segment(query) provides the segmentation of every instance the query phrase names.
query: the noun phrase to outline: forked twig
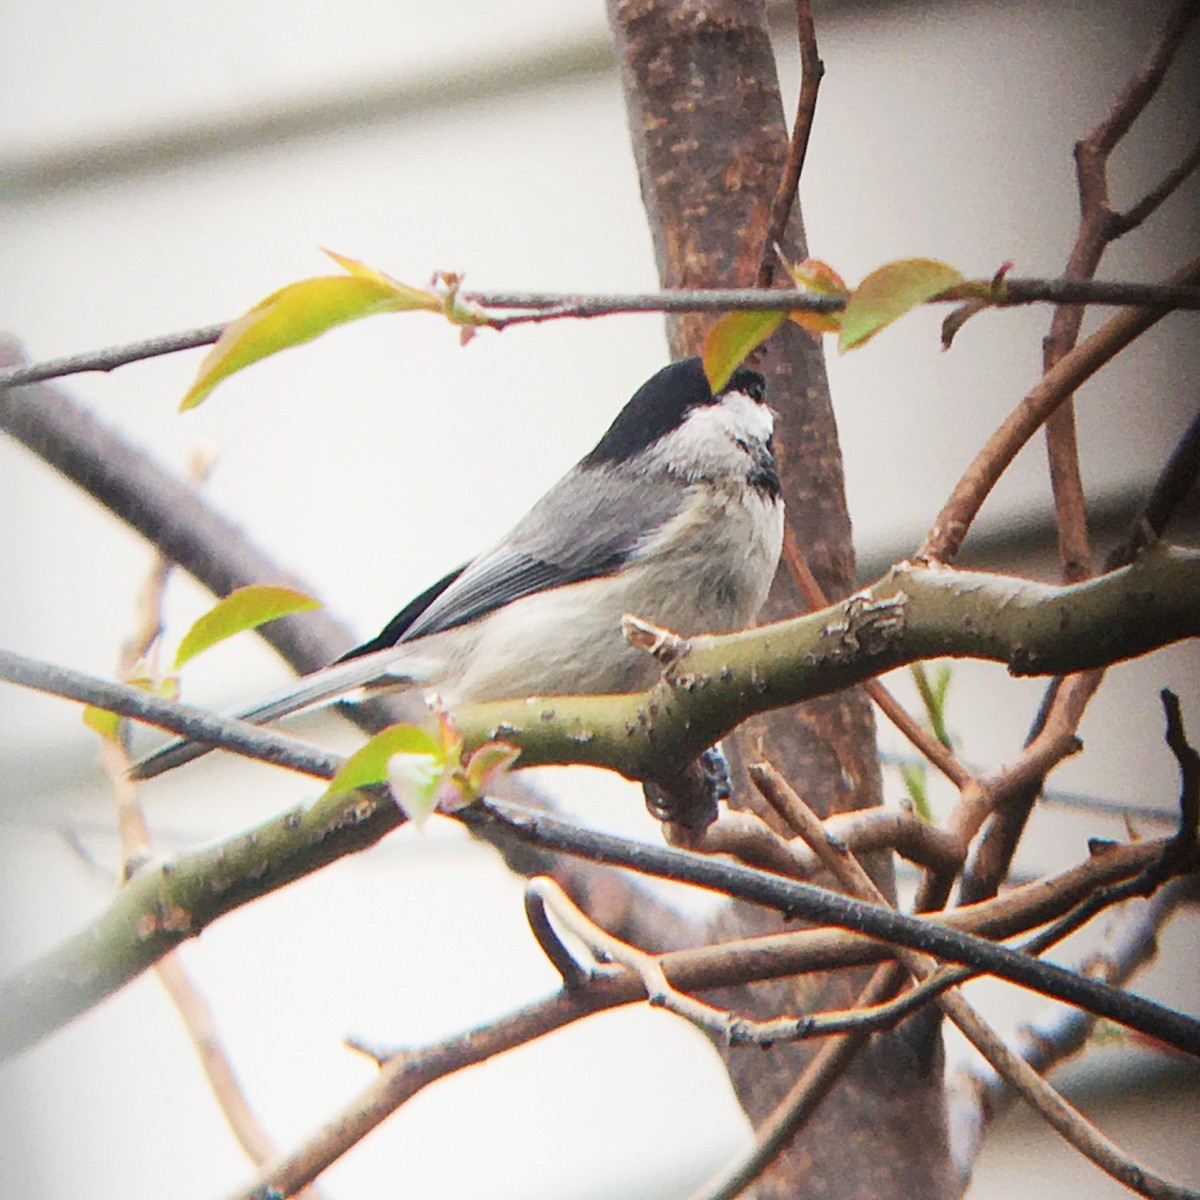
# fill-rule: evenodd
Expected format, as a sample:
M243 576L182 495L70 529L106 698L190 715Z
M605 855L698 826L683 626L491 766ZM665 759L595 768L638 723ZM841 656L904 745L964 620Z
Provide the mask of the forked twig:
M1183 1200L1196 1194L1149 1171L1109 1139L1071 1105L997 1035L959 991L944 991L936 1001L973 1045L1020 1094L1065 1139L1100 1168L1139 1194L1158 1200ZM884 906L888 903L871 878L845 847L830 840L819 819L783 778L764 763L751 767L751 777L764 795L811 846L837 880L852 895ZM932 977L934 968L927 959L910 949L896 948L899 961L920 982Z

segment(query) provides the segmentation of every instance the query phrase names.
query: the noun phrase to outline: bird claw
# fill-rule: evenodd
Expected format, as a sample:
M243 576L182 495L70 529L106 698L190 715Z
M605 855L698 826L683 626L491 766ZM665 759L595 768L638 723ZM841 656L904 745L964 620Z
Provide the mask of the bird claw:
M683 826L692 831L703 831L717 819L719 802L729 800L732 794L731 776L728 760L719 746L712 746L668 782L644 782L643 789L648 810L659 821Z

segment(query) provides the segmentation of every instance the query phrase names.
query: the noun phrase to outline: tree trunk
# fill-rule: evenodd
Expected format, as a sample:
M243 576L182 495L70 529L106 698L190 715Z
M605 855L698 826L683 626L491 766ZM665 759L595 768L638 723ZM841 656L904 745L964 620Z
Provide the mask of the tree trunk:
M767 230L770 204L788 156L788 136L763 6L758 0L609 0L609 14L622 71L633 146L663 286L751 286ZM757 1197L939 1197L955 1192L947 1156L939 1037L928 1026L913 1024L874 1040L758 1184ZM847 594L853 582L854 561L840 455L821 348L807 334L790 324L775 335L760 364L768 378L768 397L779 415L776 438L789 523L819 583L830 600ZM881 789L872 712L864 692L857 690L754 719L740 731L734 758L765 757L779 767L821 815L879 804ZM816 1048L803 1044L721 1050L740 1102L756 1126L775 1108ZM756 1016L847 1006L865 983L865 976L843 973L722 994L719 1002ZM715 921L711 935L729 937L780 928L779 918L740 904ZM710 318L696 315L671 320L669 334L673 357L698 353ZM762 618L767 621L793 615L805 606L785 569L781 568ZM790 258L807 255L798 206L786 239ZM778 825L738 770L737 799ZM877 880L891 888L887 862L871 864Z

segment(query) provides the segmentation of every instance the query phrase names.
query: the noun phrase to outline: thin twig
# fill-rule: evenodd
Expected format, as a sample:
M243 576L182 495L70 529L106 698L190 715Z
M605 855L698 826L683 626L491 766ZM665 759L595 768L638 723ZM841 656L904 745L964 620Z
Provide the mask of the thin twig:
M1124 538L1108 555L1105 562L1105 570L1111 570L1134 561L1142 551L1159 540L1200 478L1200 410L1198 410L1161 470L1143 507Z
M865 904L804 882L782 878L738 864L636 843L592 830L580 841L580 832L570 824L494 798L460 814L469 823L485 815L501 822L516 836L565 853L584 853L592 859L717 890L734 898L774 907L795 917L868 932L888 942L976 968L1106 1015L1121 1012L1113 1019L1137 1029L1143 1022L1155 1026L1147 1032L1200 1056L1200 1021L1132 994L1117 994L1095 989L1091 981L1048 962L1037 961L993 943L959 934L957 930L873 904Z
M1020 753L977 793L968 787L949 823L963 838L973 839L988 819L992 822L975 842L960 885L959 903L972 903L995 895L1008 872L1021 824L1009 814L1030 808L1040 793L1047 775L1063 761L1083 747L1077 736L1078 725L1103 675L1100 671L1084 671L1054 681L1034 729Z
M904 810L877 807L831 815L825 822L830 834L859 854L888 849L916 864L933 871L954 873L963 860L963 847L954 836ZM724 810L717 820L702 831L690 830L674 844L705 854L727 853L746 863L799 879L810 878L819 868L819 860L801 840L784 838L753 812L746 810Z
M171 334L157 336L104 349L76 354L29 364L0 369L0 388L17 386L87 372L106 372L134 362L213 344L224 330L225 322Z
M678 990L669 983L659 957L628 944L600 927L576 905L556 882L548 877L540 877L530 882L540 900L568 930L583 942L600 961L619 964L629 969L640 979L650 1006L663 1008L728 1041L735 1019L729 1011L705 1003Z
M277 1156L277 1150L251 1106L219 1034L206 1001L184 967L177 952L171 952L154 964L154 971L171 1000L194 1047L213 1096L229 1128L251 1162L259 1168ZM105 737L101 739L100 757L115 796L124 878L129 879L148 858L150 842L137 788L128 775L131 764L123 740ZM118 674L126 679L156 646L161 630L163 594L173 564L157 553L137 598L135 627L119 654ZM212 466L209 455L192 454L187 475L194 485L202 482ZM319 1192L313 1184L303 1192L310 1200L319 1200Z
M1138 968L1150 961L1157 952L1156 935L1192 888L1189 880L1179 879L1163 888L1150 899L1127 901L1116 913L1105 931L1100 946L1090 952L1084 970L1114 986L1124 986ZM947 1100L953 1155L965 1175L976 1157L986 1129L1017 1095L1004 1078L985 1062L962 1064L947 1080ZM1021 1023L1013 1036L1022 1058L1042 1074L1083 1048L1096 1025L1095 1018L1082 1010L1055 1005Z
M524 903L527 920L540 948L558 972L566 989L571 990L582 986L590 976L589 970L579 963L561 939L548 918L547 911L549 900L562 890L555 881L544 876L536 876L527 882L524 895Z
M317 591L309 582L286 570L249 540L242 528L205 501L203 496L54 385L36 384L24 388L0 389L0 429L23 445L219 597L249 583L283 584L310 595ZM349 627L323 609L273 620L260 627L259 634L300 674L326 665L359 640ZM14 344L0 334L0 363L23 369Z
M970 1041L1041 1116L1072 1145L1103 1170L1142 1195L1159 1200L1180 1200L1197 1195L1160 1177L1134 1161L1059 1095L1028 1063L1007 1046L958 991L943 992L936 1001ZM829 839L822 823L784 779L765 763L750 767L751 777L763 794L811 846L837 881L858 899L886 906L887 900L851 853ZM934 969L924 957L907 948L897 950L899 960L919 983L928 980Z
M954 558L985 498L1017 453L1054 409L1071 397L1081 384L1164 316L1163 311L1130 308L1116 315L1056 363L1024 398L989 439L959 481L931 527L916 557L945 562ZM1192 284L1200 279L1200 259L1195 259L1171 277L1171 283Z
M1155 95L1188 29L1200 11L1196 0L1187 0L1177 7L1140 71L1132 78L1101 123L1075 146L1080 215L1078 232L1064 272L1065 279L1092 279L1110 242L1134 226L1129 221L1113 222L1107 175L1109 156ZM1093 574L1093 561L1087 529L1086 502L1078 455L1073 398L1068 397L1046 420L1046 436L1051 482L1059 528L1060 551L1064 582L1077 582ZM1082 306L1070 304L1057 307L1043 349L1043 369L1047 373L1076 346L1083 315ZM1138 207L1147 216L1162 199ZM1187 173L1175 175L1175 187Z
M1200 139L1199 138L1176 166L1167 171L1161 181L1138 201L1123 213L1111 213L1108 226L1113 237L1121 236L1140 225L1160 207L1163 202L1173 194L1200 165Z
M0 649L0 679L111 711L165 729L187 739L217 745L240 754L305 774L327 779L333 777L341 760L300 739L233 718L221 716L182 702L167 699L129 685L100 679Z
M1182 0L1175 9L1139 72L1132 77L1106 117L1089 136L1087 153L1107 157L1126 133L1154 96L1191 26L1200 16L1200 4L1195 0Z
M871 1035L866 1028L861 1027L828 1039L773 1111L757 1127L752 1148L692 1192L687 1200L732 1200L743 1192L783 1150L816 1110ZM881 964L855 1000L855 1007L867 1008L880 1002L893 993L903 974L897 964Z
M681 289L656 292L596 294L528 292L462 292L458 299L479 308L492 310L488 323L498 330L514 324L564 319L587 319L626 314L788 310L827 313L839 311L846 305L842 298L798 290L730 289ZM1183 284L1156 285L1130 282L1012 279L991 301L996 308L1039 303L1138 306L1168 310L1200 310L1200 289ZM107 372L130 363L213 344L226 326L224 322L46 361L0 368L0 390L87 372ZM933 302L954 302L963 289L984 284L967 284L951 290Z
M1196 844L1200 819L1200 753L1189 743L1184 727L1179 697L1167 687L1160 692L1166 720L1165 742L1175 757L1180 771L1180 824L1178 833L1172 841L1172 855L1182 858Z
M767 233L762 247L755 282L757 288L770 288L776 265L776 247L784 245L787 226L795 201L810 139L821 80L825 69L819 55L815 30L809 0L796 0L796 20L802 72L796 114L790 140L788 161L772 202Z
M1106 571L1131 562L1160 538L1200 475L1200 414L1196 415L1164 464L1140 513L1131 523L1128 533L1106 558ZM975 855L964 873L960 902L973 902L993 895L1008 871L1028 815L1042 787L1042 779L1031 779L1018 801L1006 803L976 845ZM1067 679L1052 680L1026 745L1042 737L1046 727L1057 727L1057 736L1074 733L1104 674L1093 670Z

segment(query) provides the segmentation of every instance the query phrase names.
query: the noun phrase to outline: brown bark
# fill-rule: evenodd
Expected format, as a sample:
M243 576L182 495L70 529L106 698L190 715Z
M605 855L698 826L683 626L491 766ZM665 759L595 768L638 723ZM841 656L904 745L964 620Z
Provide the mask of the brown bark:
M770 204L788 155L788 137L762 3L751 0L610 0L609 13L623 74L632 140L663 286L752 286L769 219ZM911 1023L895 1034L874 1038L814 1117L759 1182L756 1196L941 1196L953 1192L946 1154L939 1047ZM779 412L776 438L789 521L816 577L829 599L846 595L853 581L854 561L838 443L821 348L793 325L777 333L761 360L772 404ZM865 695L857 690L751 720L739 734L736 758L765 757L779 767L821 815L879 804L880 782L872 713ZM722 1049L733 1086L752 1121L759 1125L786 1093L815 1048L792 1045L762 1049ZM843 972L800 987L787 981L720 998L720 1003L760 1016L849 1004L868 976ZM668 332L674 357L697 353L711 317L692 315L671 320ZM774 917L737 906L715 923L709 935L722 937L779 927ZM805 607L791 579L781 569L762 619L790 616ZM738 798L778 826L739 770ZM789 226L788 257L807 255L798 210ZM890 889L890 873L885 864L875 874Z

